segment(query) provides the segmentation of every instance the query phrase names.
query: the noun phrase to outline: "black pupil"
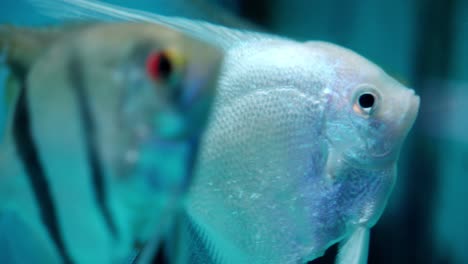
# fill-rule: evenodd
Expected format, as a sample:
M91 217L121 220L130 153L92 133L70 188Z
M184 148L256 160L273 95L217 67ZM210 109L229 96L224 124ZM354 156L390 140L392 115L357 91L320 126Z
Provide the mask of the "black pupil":
M164 77L162 78L168 78L172 71L172 66L168 57L164 54L162 54L160 59L159 62L158 68L160 76Z
M359 103L362 108L370 108L374 106L375 100L374 95L367 93L366 94L362 94L359 98Z

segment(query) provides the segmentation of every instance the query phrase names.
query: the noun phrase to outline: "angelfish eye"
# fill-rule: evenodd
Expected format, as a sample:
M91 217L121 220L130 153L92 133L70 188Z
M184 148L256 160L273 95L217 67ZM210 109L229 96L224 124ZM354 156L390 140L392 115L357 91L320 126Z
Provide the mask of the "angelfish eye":
M365 93L361 95L360 95L358 100L359 104L362 109L369 109L373 107L375 102L375 98L373 94L369 93Z
M361 91L357 96L354 103L353 108L354 111L359 114L366 117L371 115L375 110L377 106L378 100L379 99L377 93L372 89L365 89L365 91Z
M146 62L146 70L148 75L152 80L159 81L164 81L169 79L174 69L173 65L170 58L166 52L153 52L148 55Z

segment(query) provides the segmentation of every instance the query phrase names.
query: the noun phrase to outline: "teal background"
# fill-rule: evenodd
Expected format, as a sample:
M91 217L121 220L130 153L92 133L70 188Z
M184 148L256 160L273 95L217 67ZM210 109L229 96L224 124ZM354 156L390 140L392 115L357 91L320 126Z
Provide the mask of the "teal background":
M241 16L260 25L267 31L301 40L326 40L352 49L379 65L389 73L408 86L414 88L421 97L421 107L418 119L403 150L399 168L399 178L389 205L382 218L372 231L371 238L369 263L468 263L468 169L468 0L384 0L380 1L366 0L330 1L306 0L278 0L238 1L232 0L221 3ZM0 22L24 25L50 24L57 21L37 14L25 1L2 0L0 7ZM161 0L133 1L118 0L113 3L160 13L177 14L177 10L158 4ZM191 12L189 0L179 14L186 16L200 17L199 10ZM322 258L312 263L331 263L336 251L335 246ZM4 123L5 111L0 111L0 124ZM5 69L0 71L0 79L5 77ZM0 102L4 101L0 93ZM5 107L0 103L0 110Z

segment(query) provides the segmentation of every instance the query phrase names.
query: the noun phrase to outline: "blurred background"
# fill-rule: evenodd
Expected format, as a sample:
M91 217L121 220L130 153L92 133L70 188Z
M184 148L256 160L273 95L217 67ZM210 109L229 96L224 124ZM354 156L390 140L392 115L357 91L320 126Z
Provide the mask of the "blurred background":
M231 25L233 20L219 20L221 12L214 11L217 6L258 26L265 31L300 40L325 40L350 48L374 62L407 86L414 88L421 97L422 103L419 116L402 153L397 184L385 213L372 232L371 237L369 263L468 263L468 1L464 0L344 0L216 0L116 0L107 2L167 15L175 15L224 22ZM26 1L2 0L0 4L0 23L24 25L44 25L58 22L36 13ZM4 86L0 84L0 128L5 119ZM324 257L310 263L332 263L337 250L333 246ZM0 83L6 78L6 69L0 69Z

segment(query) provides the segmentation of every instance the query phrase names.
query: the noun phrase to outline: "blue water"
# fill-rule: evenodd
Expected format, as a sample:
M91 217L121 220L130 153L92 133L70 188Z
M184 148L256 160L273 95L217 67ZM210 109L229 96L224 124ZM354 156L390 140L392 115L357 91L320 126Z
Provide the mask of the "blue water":
M4 83L5 83L8 72L5 68L0 66L0 142L3 137L4 131L4 127L6 115L6 110L4 94L5 94L4 89Z

